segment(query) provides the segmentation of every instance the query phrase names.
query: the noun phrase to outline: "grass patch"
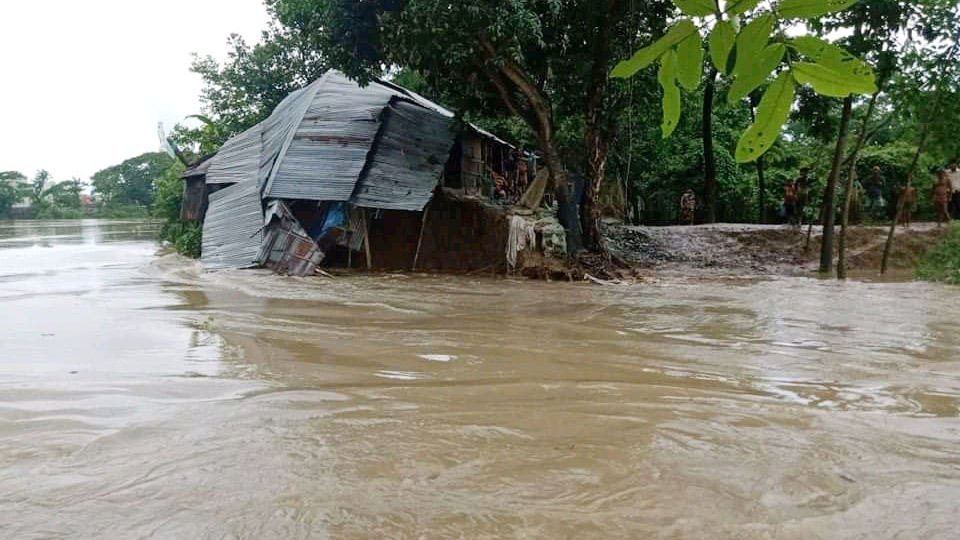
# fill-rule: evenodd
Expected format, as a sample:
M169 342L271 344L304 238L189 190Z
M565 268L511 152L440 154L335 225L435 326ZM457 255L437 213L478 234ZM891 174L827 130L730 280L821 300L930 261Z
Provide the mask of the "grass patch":
M954 284L960 284L960 224L952 223L941 240L924 256L920 259L915 268L917 278L922 280Z

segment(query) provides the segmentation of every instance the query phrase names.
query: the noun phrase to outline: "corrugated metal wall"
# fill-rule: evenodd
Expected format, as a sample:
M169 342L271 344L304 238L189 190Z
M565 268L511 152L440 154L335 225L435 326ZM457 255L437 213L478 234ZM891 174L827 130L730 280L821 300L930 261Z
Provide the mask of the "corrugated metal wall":
M370 165L359 182L350 203L358 206L391 210L421 211L429 201L436 186L455 140L455 134L451 131L452 120L434 111L402 99L394 99L384 112L384 124L373 151L370 156Z
M221 190L211 195L203 229L201 262L209 269L244 268L256 266L256 260L262 243L263 212L259 190L256 181L251 180Z

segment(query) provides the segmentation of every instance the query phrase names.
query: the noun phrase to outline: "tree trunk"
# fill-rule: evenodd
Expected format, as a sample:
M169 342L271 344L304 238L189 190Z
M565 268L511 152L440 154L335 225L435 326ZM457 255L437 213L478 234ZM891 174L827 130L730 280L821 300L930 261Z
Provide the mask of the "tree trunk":
M842 223L838 249L837 277L841 280L846 279L847 275L846 258L847 234L849 223L850 207L856 180L856 168L860 153L868 137L868 125L875 109L876 103L881 90L879 87L871 97L868 108L861 125L856 146L848 159L847 178L844 191L844 205L842 215Z
M541 144L544 154L544 159L550 175L556 200L558 205L558 219L565 230L567 254L571 258L584 249L583 244L579 214L579 205L575 198L575 190L552 141L542 140Z
M844 190L844 205L842 215L841 231L838 242L837 278L844 281L847 277L846 252L847 242L846 244L849 221L850 207L856 179L855 161L854 166L849 170Z
M604 148L591 149L592 153L590 161L591 174L585 189L583 205L581 215L581 226L583 234L583 245L585 249L594 252L603 252L604 249L600 227L601 216L598 201L605 176L605 172L607 151L604 143Z
M614 132L612 121L607 114L607 102L609 86L610 26L616 2L612 0L600 1L595 7L595 24L597 32L593 47L590 83L585 102L585 142L589 171L588 183L585 188L581 220L584 247L593 252L605 253L600 223L601 217L598 202L605 176L610 134Z
M823 230L821 250L821 256L819 272L823 274L831 273L833 266L833 240L836 217L836 193L838 180L849 128L853 99L851 95L844 99L840 128L830 173L824 195L822 217L823 215Z
M715 223L717 218L717 184L715 158L713 149L712 126L712 115L717 69L712 66L707 80L704 92L702 131L704 162L705 188L705 223Z
M566 233L567 245L567 254L571 257L583 249L583 245L579 212L579 201L574 200L574 191L570 185L564 165L556 148L553 131L552 108L545 93L533 83L521 67L511 59L502 57L498 52L495 45L482 33L479 38L486 60L482 67L504 103L513 114L525 121L540 143L558 205L558 218Z

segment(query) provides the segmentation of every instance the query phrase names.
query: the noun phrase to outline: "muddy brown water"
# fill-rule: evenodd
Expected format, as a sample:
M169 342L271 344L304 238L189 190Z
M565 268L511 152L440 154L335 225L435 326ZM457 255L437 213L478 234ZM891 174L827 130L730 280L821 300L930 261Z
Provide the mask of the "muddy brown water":
M634 286L596 286L434 276L355 277L332 280L279 278L259 271L206 274L193 262L157 253L149 223L84 221L0 223L0 538L5 539L805 539L956 539L960 506L960 289L920 283L842 283L812 279L688 279L676 275Z

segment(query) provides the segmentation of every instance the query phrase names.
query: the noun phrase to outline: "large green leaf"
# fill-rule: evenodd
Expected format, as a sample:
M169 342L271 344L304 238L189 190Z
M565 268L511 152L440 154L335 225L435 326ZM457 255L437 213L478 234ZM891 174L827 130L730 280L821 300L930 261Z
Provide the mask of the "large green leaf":
M728 92L728 103L732 105L736 103L762 84L780 63L786 51L784 44L777 43L770 45L763 50L754 62L747 66L743 72L737 74Z
M759 4L759 0L728 0L725 8L725 12L732 15L740 15L754 8Z
M812 36L803 36L791 40L788 44L795 50L816 63L835 71L848 74L852 77L863 79L865 83L875 81L876 77L873 68L852 54L838 46Z
M846 97L852 94L871 94L876 91L876 85L873 79L866 79L852 75L848 72L835 70L823 64L806 62L801 62L793 65L794 76L797 82L810 85L819 94L832 97Z
M795 83L790 72L785 71L781 73L766 91L758 107L755 121L744 134L739 141L736 151L736 160L741 163L754 161L765 153L773 144L779 136L782 127L789 115L795 96Z
M612 78L630 78L640 70L646 68L670 49L697 32L697 28L690 19L682 19L672 26L662 38L649 46L639 50L629 60L621 61L610 74Z
M692 16L704 16L713 15L715 12L715 4L713 0L672 0L673 2L684 14Z
M833 12L842 11L855 4L858 0L783 0L776 11L782 16L788 18L813 18L828 14Z
M699 33L696 33L677 45L678 71L678 79L681 85L686 89L690 91L696 90L700 83L701 76L703 71L703 46Z
M728 61L734 45L736 41L736 31L732 23L725 20L717 22L709 37L710 52L713 63L720 73L726 75Z
M751 66L767 45L774 23L774 18L769 13L753 20L742 29L736 40L736 63L734 69L734 75L750 70Z
M680 92L676 84L678 65L677 54L673 49L663 55L657 79L663 88L663 114L662 133L664 138L669 137L678 125L681 111Z

